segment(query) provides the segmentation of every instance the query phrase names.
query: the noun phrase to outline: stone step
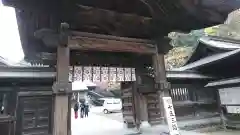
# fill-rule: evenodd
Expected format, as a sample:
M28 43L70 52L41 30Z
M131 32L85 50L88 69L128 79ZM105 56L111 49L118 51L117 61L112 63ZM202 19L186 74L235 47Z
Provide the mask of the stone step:
M149 124L152 126L154 126L162 124L162 122L160 121L149 121Z

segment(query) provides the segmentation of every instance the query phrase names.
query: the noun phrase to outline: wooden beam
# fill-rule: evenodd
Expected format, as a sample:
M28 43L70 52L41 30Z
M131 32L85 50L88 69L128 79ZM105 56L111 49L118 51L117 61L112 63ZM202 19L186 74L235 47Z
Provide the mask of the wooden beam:
M104 33L111 35L121 36L132 37L150 37L152 28L151 23L152 25L152 18L148 17L140 16L135 14L123 13L116 12L114 11L97 8L78 5L77 10L76 8L76 13L73 14L73 21L71 25L72 26L76 29L86 29L91 28L100 29L92 32L97 34L99 30ZM161 21L160 24L161 26Z
M80 32L72 32L72 35L69 41L69 46L71 49L78 50L95 50L99 51L118 52L129 52L147 54L153 54L155 53L155 49L154 42L149 40L138 39L113 36L104 35L88 33Z

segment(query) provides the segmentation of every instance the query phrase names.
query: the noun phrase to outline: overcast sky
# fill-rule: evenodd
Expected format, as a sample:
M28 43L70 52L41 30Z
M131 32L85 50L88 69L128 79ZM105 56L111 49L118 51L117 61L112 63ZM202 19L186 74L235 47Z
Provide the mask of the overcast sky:
M0 56L1 56L11 61L16 62L17 62L23 59L24 55L22 49L20 40L18 28L16 19L15 10L12 8L3 6L0 0L0 48Z

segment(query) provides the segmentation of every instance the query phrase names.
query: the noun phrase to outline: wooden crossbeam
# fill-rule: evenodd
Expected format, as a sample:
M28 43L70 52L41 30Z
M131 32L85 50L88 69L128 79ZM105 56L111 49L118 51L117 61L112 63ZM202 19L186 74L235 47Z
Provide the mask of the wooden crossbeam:
M72 35L69 41L69 46L71 49L78 50L96 50L100 51L119 52L130 52L147 54L151 54L155 53L155 49L154 42L149 40L138 39L132 38L121 37L105 35L96 34L81 32L74 32L73 30Z

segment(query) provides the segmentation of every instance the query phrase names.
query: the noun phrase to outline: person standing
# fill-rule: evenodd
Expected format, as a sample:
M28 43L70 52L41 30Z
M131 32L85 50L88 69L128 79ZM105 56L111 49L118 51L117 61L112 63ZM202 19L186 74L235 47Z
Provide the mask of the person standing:
M75 118L76 120L78 117L78 115L79 105L77 101L74 106Z
M89 109L89 105L87 103L85 106L84 112L85 110L85 117L88 117Z
M85 104L82 102L81 101L80 108L80 113L81 111L80 115L81 113L81 118L83 118L85 113Z

